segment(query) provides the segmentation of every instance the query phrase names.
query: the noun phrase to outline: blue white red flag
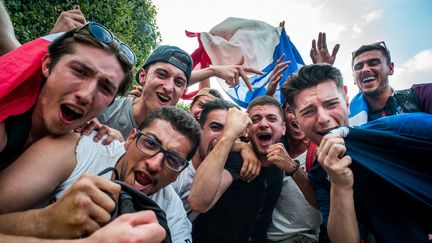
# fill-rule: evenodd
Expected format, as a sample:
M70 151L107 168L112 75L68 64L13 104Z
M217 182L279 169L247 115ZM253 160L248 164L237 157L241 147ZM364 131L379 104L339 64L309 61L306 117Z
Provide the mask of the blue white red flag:
M250 92L245 83L241 80L239 85L231 89L226 85L224 80L218 80L218 82L232 100L242 107L246 107L251 100L259 96L265 95L271 72L274 69L276 62L281 55L285 53L285 57L282 61L291 61L291 63L284 73L280 83L276 90L275 96L282 104L284 101L280 91L283 84L286 79L292 72L296 72L304 63L299 53L282 27L274 27L262 21L234 18L229 18L217 25L208 32L195 33L187 32L187 35L191 37L197 37L200 46L192 55L195 64L200 63L202 68L209 64L218 65L226 65L241 64L245 67L248 67L263 71L264 75L254 75L249 77L251 83L255 92Z

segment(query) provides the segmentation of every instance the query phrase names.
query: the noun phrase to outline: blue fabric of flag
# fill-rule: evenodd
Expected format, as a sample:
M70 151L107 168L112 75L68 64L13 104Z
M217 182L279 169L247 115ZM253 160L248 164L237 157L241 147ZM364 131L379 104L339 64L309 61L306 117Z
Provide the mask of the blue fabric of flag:
M245 109L251 100L252 101L255 97L266 95L267 87L271 73L274 68L279 57L284 53L286 55L283 61L291 61L291 63L285 71L276 91L275 98L282 104L284 103L284 99L281 93L281 88L284 82L289 76L292 73L296 72L304 63L304 62L300 54L284 30L282 30L280 36L280 42L276 47L273 52L273 62L266 67L262 70L263 75L255 75L249 78L254 89L254 92L250 92L244 82L240 82L238 86L226 90L227 93L233 101Z
M357 128L349 128L349 132L345 138L346 152L353 160L352 168L354 175L354 193L355 203L358 220L375 235L377 242L427 242L427 235L432 233L432 125L432 115L424 113L409 113L400 115L384 117Z

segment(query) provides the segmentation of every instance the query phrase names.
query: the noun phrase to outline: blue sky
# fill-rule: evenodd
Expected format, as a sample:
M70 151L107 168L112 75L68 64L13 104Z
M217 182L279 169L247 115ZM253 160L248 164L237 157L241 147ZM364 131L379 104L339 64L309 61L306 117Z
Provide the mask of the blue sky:
M317 38L318 32L323 31L327 33L327 41L329 46L339 43L341 47L335 64L342 72L349 89L349 96L353 97L358 91L353 82L350 64L352 51L364 44L372 43L378 40L384 40L390 50L395 66L395 73L390 79L391 84L395 89L408 88L414 83L432 82L432 0L386 0L382 1L364 0L330 0L325 1L317 0L305 0L301 1L285 0L267 0L263 1L247 0L184 0L180 1L158 0L152 0L158 10L157 21L162 37L162 43L176 45L191 53L198 45L195 39L185 37L184 30L196 32L207 32L213 27L228 17L235 17L260 20L275 26L284 19L287 33L299 51L306 63L310 63L309 52L312 38ZM219 85L212 81L212 86Z

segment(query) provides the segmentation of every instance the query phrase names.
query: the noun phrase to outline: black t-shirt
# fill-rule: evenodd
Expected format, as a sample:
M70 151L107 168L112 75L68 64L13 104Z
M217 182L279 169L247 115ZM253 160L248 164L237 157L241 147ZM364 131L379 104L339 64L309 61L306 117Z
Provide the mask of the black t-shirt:
M273 210L278 199L282 185L283 173L276 166L266 167L262 167L260 174L254 181L248 183L239 178L238 176L242 166L242 161L241 156L237 153L230 153L224 168L233 175L234 180L211 210L201 215L194 221L192 236L194 242L231 242L235 243L244 242L264 242L268 226L270 222Z
M0 170L4 168L11 163L22 153L31 129L31 120L32 110L31 110L19 115L8 117L5 121L5 127L7 135L7 143L4 149L0 153Z

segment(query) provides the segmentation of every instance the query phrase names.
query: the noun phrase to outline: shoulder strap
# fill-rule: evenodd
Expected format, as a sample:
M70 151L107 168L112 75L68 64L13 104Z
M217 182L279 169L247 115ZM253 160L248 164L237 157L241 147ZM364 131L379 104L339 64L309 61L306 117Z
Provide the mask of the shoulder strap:
M420 106L419 105L414 93L413 93L412 89L405 89L403 90L399 90L395 91L394 96L398 102L402 109L404 113L417 112L421 112L422 110Z

